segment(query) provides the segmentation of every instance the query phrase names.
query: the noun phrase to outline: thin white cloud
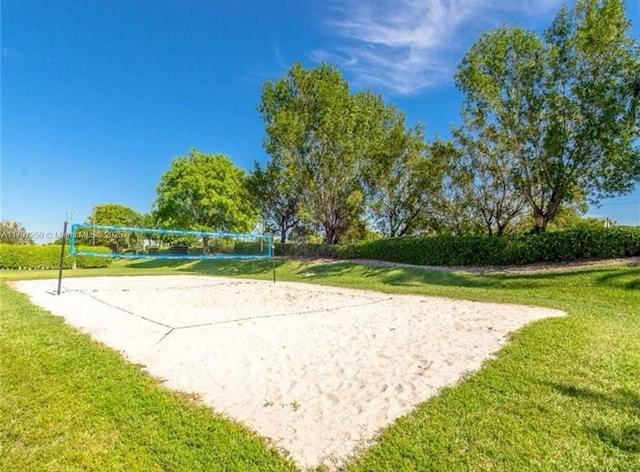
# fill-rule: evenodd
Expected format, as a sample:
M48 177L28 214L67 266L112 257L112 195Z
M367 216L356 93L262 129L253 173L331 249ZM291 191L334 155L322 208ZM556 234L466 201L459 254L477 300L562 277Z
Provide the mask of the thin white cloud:
M324 24L329 33L342 39L341 44L331 49L316 49L309 54L312 59L334 63L351 74L357 86L381 88L398 94L409 95L450 81L457 63L466 49L480 32L498 24L515 22L526 23L545 17L561 6L562 0L525 0L513 3L506 0L397 0L392 2L381 0L366 2L359 0L348 0L339 6L335 4L327 13Z
M251 66L246 68L242 75L234 78L239 81L254 84L258 82L262 84L267 81L274 80L274 78L283 76L290 68L295 60L289 59L283 51L278 42L274 41L270 43L271 54L268 63L251 64Z
M287 70L290 66L290 65L282 52L278 43L273 41L272 46L272 51L277 64L283 70Z

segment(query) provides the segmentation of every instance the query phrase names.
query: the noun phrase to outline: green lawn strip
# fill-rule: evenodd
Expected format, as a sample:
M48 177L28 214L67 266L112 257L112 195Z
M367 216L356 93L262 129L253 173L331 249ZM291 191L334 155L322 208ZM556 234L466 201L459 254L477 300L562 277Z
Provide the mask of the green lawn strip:
M488 362L479 375L473 375L454 389L445 389L440 396L422 405L412 414L402 419L381 434L378 444L363 454L347 470L402 470L403 466L426 470L635 470L640 464L640 438L623 437L640 424L640 405L633 393L639 390L638 372L629 368L631 359L625 348L636 345L635 356L637 362L639 329L634 327L635 341L631 333L613 346L608 342L610 333L622 327L611 323L585 323L577 317L537 322L515 336L514 343L502 350L497 360ZM601 353L606 353L608 359L603 361Z
M65 470L189 470L218 471L241 470L296 470L278 452L269 448L249 430L216 414L182 395L170 392L159 386L155 380L143 374L140 367L125 362L120 355L66 326L61 318L53 316L29 303L26 297L1 286L2 309L0 334L0 470Z
M346 263L325 263L279 260L278 279L378 290L390 293L412 293L478 300L546 306L565 310L569 316L535 322L514 335L513 340L477 374L471 375L454 388L449 388L382 432L376 445L359 453L346 469L351 471L444 470L640 470L640 268L620 266L594 267L573 272L505 275L497 274L440 273L408 268L371 267ZM177 273L271 278L269 262L203 261L185 264L162 265L161 261L138 262L116 261L111 269L94 272L100 275L117 275ZM72 272L87 275L89 269Z

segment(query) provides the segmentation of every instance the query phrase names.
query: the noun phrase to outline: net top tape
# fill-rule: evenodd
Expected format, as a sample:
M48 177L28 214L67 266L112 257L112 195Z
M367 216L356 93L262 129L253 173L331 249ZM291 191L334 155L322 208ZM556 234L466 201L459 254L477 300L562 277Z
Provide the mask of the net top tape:
M72 224L70 233L71 237L79 228L93 230L119 231L128 232L149 233L199 236L215 236L219 237L246 238L260 238L270 240L272 236L263 234L251 233L241 233L215 232L188 230L177 230L158 228L150 228L102 225L82 224Z

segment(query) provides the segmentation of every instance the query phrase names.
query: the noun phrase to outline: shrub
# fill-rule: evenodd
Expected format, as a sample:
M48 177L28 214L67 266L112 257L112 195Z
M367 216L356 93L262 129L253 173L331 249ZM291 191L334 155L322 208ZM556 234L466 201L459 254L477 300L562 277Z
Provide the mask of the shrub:
M559 261L574 261L584 259L598 259L636 256L640 255L640 227L618 227L609 229L603 228L585 228L563 231L500 237L478 236L448 236L444 235L425 237L416 236L384 239L355 244L332 251L334 256L362 259L372 259L420 265L514 265L540 262Z
M65 268L69 268L73 266L73 262L75 258L76 268L98 268L109 267L112 261L112 258L103 256L83 256L85 255L71 256L67 255L66 259L69 259L69 263L65 264ZM78 246L77 251L89 251L109 254L112 252L110 248L104 247ZM59 247L58 249L58 259L59 257Z
M0 244L0 268L9 269L54 269L59 267L60 251L60 247L56 245L48 245L44 246L28 245ZM68 248L65 248L65 257L63 263L63 268L69 268L73 267L74 261L77 268L89 268L106 267L110 265L112 259L108 257L98 256L68 256ZM86 247L80 246L76 249L80 251L84 250L105 253L110 253L111 249L100 247Z

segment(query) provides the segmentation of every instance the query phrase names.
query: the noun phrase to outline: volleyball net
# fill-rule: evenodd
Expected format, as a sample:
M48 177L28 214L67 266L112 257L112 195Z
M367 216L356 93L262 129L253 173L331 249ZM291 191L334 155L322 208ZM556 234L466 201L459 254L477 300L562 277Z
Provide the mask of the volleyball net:
M84 224L72 224L69 234L69 255L121 258L186 259L263 259L272 258L273 242L271 235L230 233L198 231L111 226ZM111 251L104 251L106 246Z

